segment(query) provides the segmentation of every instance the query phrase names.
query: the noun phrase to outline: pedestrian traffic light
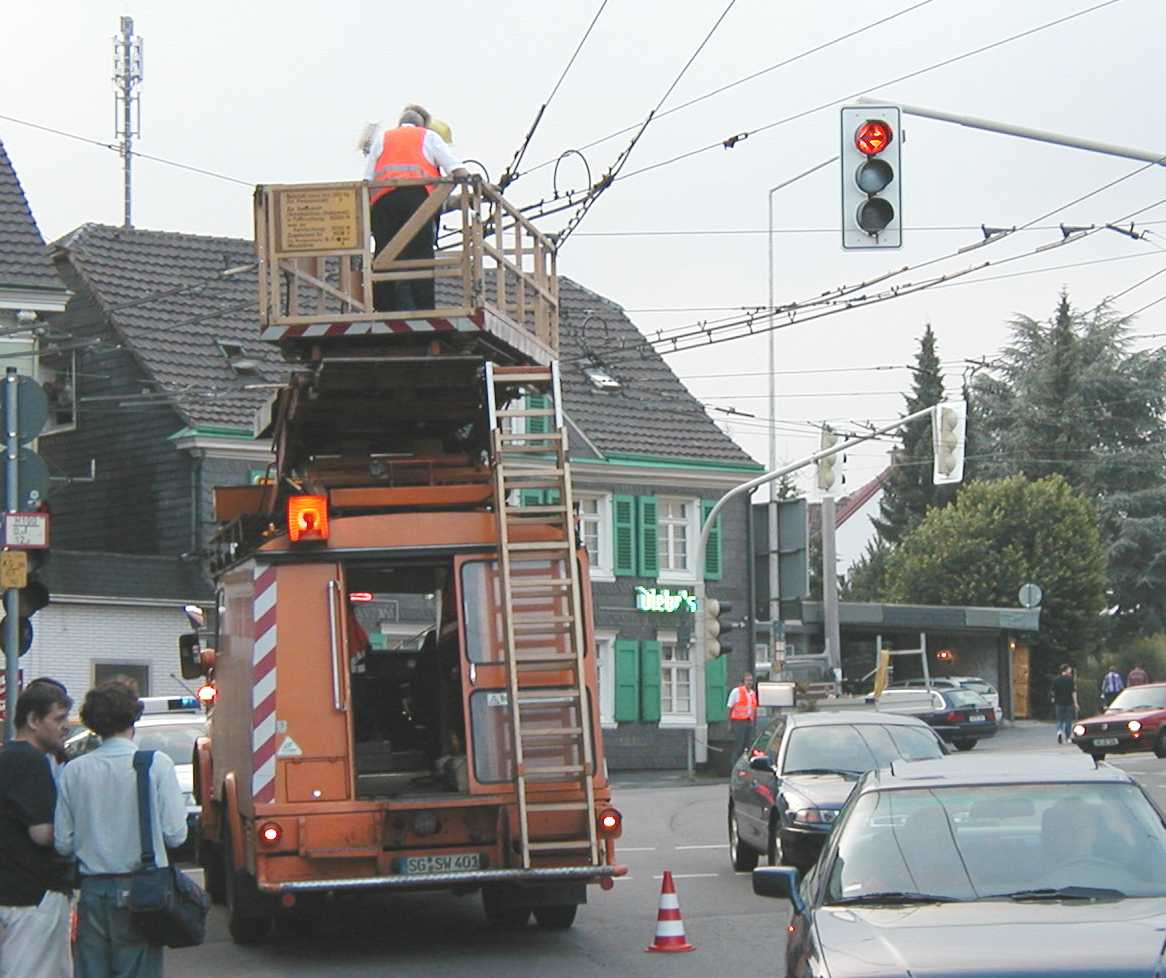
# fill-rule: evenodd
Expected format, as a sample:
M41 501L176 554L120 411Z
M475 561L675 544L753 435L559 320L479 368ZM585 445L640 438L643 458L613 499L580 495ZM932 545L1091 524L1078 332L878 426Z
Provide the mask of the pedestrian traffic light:
M829 493L842 483L841 467L844 457L840 452L816 461L818 488L825 493ZM820 450L827 450L837 445L840 435L827 425L823 425L821 432L820 445Z
M706 597L704 611L705 649L707 658L711 660L717 658L727 650L720 642L721 637L736 627L734 623L721 620L721 616L733 611L730 603Z
M901 145L900 110L893 106L848 106L841 109L842 227L843 249L898 248L902 246L901 183Z
M933 448L934 452L933 481L936 485L960 483L963 478L965 455L967 404L964 400L940 403L933 409L932 420Z
M25 654L31 647L34 637L34 630L30 619L32 615L49 604L50 594L46 585L33 577L39 570L35 567L30 567L30 577L26 585L18 591L19 611L19 655ZM4 636L4 619L0 619L0 651L6 651Z

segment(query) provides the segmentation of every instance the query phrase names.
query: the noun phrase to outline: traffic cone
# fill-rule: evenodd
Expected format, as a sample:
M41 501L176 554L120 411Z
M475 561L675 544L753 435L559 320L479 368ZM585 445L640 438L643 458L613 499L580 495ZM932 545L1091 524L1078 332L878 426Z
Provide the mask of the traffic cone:
M644 950L652 952L681 952L694 950L694 946L687 942L678 899L671 872L665 870L663 877L654 942Z

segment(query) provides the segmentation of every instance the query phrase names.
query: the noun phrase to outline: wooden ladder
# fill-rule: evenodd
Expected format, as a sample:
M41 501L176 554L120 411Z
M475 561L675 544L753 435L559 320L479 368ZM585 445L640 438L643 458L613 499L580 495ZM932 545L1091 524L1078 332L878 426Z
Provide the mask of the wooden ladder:
M577 861L586 854L594 866L600 861L595 815L592 705L586 684L583 612L576 548L575 518L568 459L568 435L563 420L558 363L545 367L486 365L486 391L491 426L500 559L500 585L523 868L531 868L533 859ZM531 835L532 815L581 812L587 834L579 834L577 816L558 823L576 826L574 832ZM580 791L563 800L531 801L532 790L575 784ZM528 407L529 395L543 395L545 407ZM520 392L525 395L519 408L510 406Z

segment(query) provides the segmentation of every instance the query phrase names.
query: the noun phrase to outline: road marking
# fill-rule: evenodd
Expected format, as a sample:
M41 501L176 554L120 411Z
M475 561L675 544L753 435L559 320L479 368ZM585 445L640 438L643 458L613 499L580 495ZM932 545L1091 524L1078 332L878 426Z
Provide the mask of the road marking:
M714 849L723 849L728 848L728 843L719 843L717 844L687 845L674 847L677 850L691 850Z
M629 847L620 845L622 846L618 846L618 851L622 853L633 852L651 852L656 851L656 847Z
M719 877L720 873L705 873L683 874L677 874L675 873L671 875L673 879L711 878ZM653 876L653 880L663 880L663 874Z
M612 877L617 882L625 881L629 881L633 880L633 876L624 876L620 877Z

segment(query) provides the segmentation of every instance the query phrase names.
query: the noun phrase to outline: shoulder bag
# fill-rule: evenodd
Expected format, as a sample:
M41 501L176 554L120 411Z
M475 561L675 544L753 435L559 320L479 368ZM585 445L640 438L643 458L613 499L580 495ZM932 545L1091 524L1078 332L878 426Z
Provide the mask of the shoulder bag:
M177 948L199 945L204 941L209 907L209 898L202 888L172 864L164 867L156 866L152 827L152 811L149 772L155 751L138 751L134 753L133 765L136 772L140 835L142 851L142 868L133 874L129 891L128 906L132 925L151 943Z

